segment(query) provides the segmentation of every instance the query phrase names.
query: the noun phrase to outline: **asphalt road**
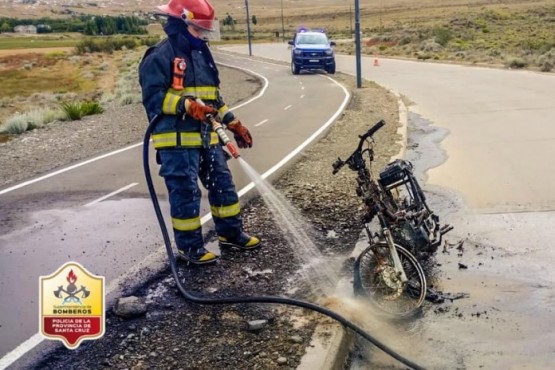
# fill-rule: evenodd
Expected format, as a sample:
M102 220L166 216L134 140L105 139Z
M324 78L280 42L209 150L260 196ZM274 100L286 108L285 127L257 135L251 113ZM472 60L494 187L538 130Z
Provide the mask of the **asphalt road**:
M38 331L38 276L50 274L67 261L77 261L95 274L105 276L108 294L122 276L147 264L152 255L163 251L159 230L147 193L141 161L142 145L138 144L39 181L0 190L0 212L14 216L11 225L1 225L0 248L0 326L0 368L12 362L41 341ZM239 56L225 56L225 64L248 70L262 78L265 84L261 94L251 101L234 108L235 113L248 125L256 141L252 149L242 151L242 157L266 178L276 173L308 144L324 132L347 103L349 94L346 89L324 75L291 76L288 68L278 64L250 60ZM252 188L252 184L234 160L230 163L237 188L243 196ZM161 198L165 198L165 188L157 178L156 182ZM161 200L162 210L168 214L167 202ZM202 207L202 215L206 214L206 200Z
M555 172L547 170L555 167L555 126L552 121L555 116L555 98L553 94L555 75L551 74L422 62L396 60L379 58L379 67L373 67L374 58L365 57L362 61L362 77L401 93L415 103L409 109L450 132L440 145L447 153L446 162L428 172L429 183L451 188L461 193L472 208L482 213L542 211L555 210L555 196L552 190L555 186ZM290 51L285 44L254 44L251 49L254 56L290 61ZM352 75L356 74L354 57L337 55L338 70ZM246 46L231 46L220 49L247 54Z
M403 326L389 327L368 317L370 329L405 355L418 360L426 368L496 369L519 368L552 369L555 362L555 316L553 309L555 303L553 229L555 222L555 132L554 74L379 58L379 66L374 66L374 58L362 58L362 77L394 90L407 98L409 113L408 158L413 162L422 179L426 180L425 188L431 208L437 211L444 221L456 226L447 239L464 242L463 248L437 254L439 274L434 284L446 292L464 292L470 294L469 298L429 309L421 319ZM254 44L253 56L290 62L290 52L285 44ZM398 368L380 354L370 351L369 362L357 365L352 368ZM336 56L338 71L356 75L354 56ZM246 53L246 46L224 47L229 52Z

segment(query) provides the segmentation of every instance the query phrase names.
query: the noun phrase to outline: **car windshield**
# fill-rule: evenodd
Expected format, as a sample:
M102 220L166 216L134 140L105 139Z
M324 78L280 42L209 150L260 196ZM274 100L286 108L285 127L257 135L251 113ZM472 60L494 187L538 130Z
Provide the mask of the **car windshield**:
M327 44L327 37L323 34L299 34L298 37L297 43L300 44Z

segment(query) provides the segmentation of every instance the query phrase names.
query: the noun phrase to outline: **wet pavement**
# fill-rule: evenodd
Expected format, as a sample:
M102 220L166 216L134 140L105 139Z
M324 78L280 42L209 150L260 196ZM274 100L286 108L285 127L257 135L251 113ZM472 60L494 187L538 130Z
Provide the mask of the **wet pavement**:
M97 266L96 273L106 277L108 282L115 282L121 274L142 263L147 257L162 247L156 226L135 215L148 215L152 207L150 200L145 198L113 200L104 201L93 207L76 207L62 208L64 203L73 197L67 194L63 203L54 202L57 207L27 213L23 219L13 219L17 226L14 230L3 234L1 250L9 259L10 263L3 263L1 287L3 300L0 305L3 314L0 320L3 340L0 349L4 352L13 349L13 343L20 343L29 338L29 331L38 328L38 315L36 314L38 305L38 275L48 275L66 261L80 261L88 266L92 265Z
M442 188L424 185L429 207L438 213L442 222L454 225L455 229L446 235L447 247L438 251L431 283L435 289L448 293L468 293L469 297L435 305L427 302L422 317L410 322L390 323L369 318L365 325L373 329L380 338L420 365L432 369L552 369L555 362L555 308L554 271L555 251L552 247L552 228L555 223L555 212L534 212L478 214L467 208L461 195ZM427 170L444 162L447 156L440 146L441 140L449 132L438 128L412 112L409 118L409 131L406 158L414 163L420 183L424 184ZM403 368L380 352L360 343L353 357L352 369L383 368ZM456 249L458 241L465 243Z

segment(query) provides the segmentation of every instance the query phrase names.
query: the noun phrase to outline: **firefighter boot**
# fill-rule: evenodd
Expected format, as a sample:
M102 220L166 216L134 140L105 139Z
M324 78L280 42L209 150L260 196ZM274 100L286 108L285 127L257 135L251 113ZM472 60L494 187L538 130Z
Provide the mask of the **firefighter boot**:
M202 265L215 263L219 258L219 256L209 251L204 248L200 248L189 251L178 249L178 257L185 261L194 265Z
M235 238L231 238L220 236L218 237L219 243L220 248L237 248L243 250L252 250L256 249L261 246L259 238L249 235L244 232L242 232L239 236Z

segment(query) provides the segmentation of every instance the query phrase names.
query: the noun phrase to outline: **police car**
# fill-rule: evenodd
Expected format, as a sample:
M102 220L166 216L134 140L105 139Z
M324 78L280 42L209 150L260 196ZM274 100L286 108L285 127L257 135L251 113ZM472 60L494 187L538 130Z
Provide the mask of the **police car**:
M335 74L336 68L333 47L336 43L329 40L325 32L318 30L313 30L301 29L296 32L293 40L288 41L288 44L291 45L291 72L296 75L302 70L315 69L322 69L331 74Z

